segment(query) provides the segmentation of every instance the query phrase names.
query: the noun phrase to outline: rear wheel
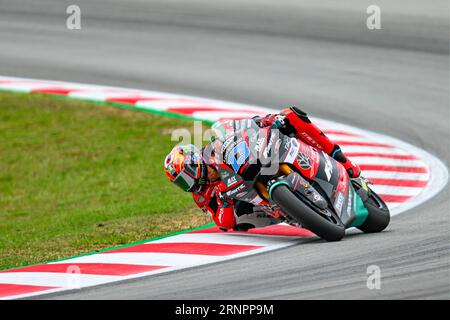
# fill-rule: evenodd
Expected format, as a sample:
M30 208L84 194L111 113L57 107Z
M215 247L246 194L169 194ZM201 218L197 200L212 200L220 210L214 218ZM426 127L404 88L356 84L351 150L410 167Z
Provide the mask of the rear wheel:
M280 184L272 189L272 198L280 207L283 211L298 222L303 226L325 240L330 241L339 241L345 236L345 228L338 217L337 217L331 209L323 210L318 208L314 208L312 204L307 204L308 200L306 198L303 200L298 197L301 195L294 194L286 185Z

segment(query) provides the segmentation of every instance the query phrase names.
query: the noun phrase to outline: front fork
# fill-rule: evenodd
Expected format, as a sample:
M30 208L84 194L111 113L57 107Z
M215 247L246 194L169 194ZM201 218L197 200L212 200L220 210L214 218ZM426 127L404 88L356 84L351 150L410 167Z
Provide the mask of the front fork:
M362 225L366 220L369 214L368 209L365 205L365 203L370 196L371 190L369 189L369 185L374 185L371 181L361 176L355 179L352 179L352 187L354 194L353 212L354 216L349 226L354 227L358 227Z
M264 200L270 201L270 195L268 189L268 188L263 182L259 181L257 181L255 185L258 192L266 199ZM294 172L287 164L280 164L279 167L279 173L286 176Z

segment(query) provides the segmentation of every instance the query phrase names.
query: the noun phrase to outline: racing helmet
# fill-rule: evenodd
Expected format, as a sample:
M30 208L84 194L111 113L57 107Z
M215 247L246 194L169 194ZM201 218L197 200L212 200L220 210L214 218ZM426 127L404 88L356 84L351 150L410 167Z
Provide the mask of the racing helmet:
M202 153L194 144L175 146L170 153L166 156L164 164L166 174L170 180L172 182L183 190L189 192L200 192L205 186L207 178L207 166L203 158Z

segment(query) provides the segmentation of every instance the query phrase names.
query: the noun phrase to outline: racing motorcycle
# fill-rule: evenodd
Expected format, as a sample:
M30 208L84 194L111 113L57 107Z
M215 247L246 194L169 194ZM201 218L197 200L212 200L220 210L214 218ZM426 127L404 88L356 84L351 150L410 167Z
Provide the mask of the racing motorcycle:
M309 145L292 135L283 134L280 130L269 127L260 128L253 120L229 121L234 126L231 134L224 134L224 122L212 129L222 131L222 137L213 139L211 145L214 151L220 176L227 187L222 197L268 208L267 212L277 213L276 218L288 224L305 228L328 241L339 241L344 237L346 229L355 227L367 233L380 232L386 228L390 221L390 212L384 201L370 188L370 182L362 177L351 179L343 166L327 154Z

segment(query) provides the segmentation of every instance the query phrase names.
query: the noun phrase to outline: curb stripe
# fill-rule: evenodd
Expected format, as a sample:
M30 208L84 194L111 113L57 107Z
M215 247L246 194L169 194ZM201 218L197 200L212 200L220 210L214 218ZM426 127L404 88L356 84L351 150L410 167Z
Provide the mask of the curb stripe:
M287 225L274 225L266 227L262 228L252 229L246 232L228 231L227 234L243 234L262 235L276 237L274 236L293 237L309 237L314 234L306 229L302 229ZM212 227L205 229L193 231L189 233L219 233L223 234L224 232L217 227Z
M158 240L150 241L147 243L168 243L187 242L206 243L231 244L246 245L267 247L286 243L292 241L292 239L284 237L268 237L256 236L252 234L244 233L236 233L222 232L220 233L188 233L182 234L172 237L162 239ZM296 236L294 240L298 239Z
M423 188L413 187L405 187L395 186L381 185L375 184L370 187L378 194L394 195L407 196L415 196L422 192Z
M49 87L51 88L34 89L30 92L34 93L49 94L62 95L66 95L70 93L70 92L74 92L78 90L79 89L71 88L67 88L53 87Z
M167 108L167 111L186 115L190 115L197 114L201 112L230 112L230 110L226 108L220 108L208 106L204 106L201 105L197 106L189 106L185 107L175 106ZM241 113L256 114L256 110L248 110L242 109L238 111Z
M375 142L368 142L354 141L342 140L344 141L337 140L333 142L341 146L356 146L375 147L392 148L396 148L393 146L388 144Z
M344 131L339 130L335 130L330 129L326 130L323 130L324 133L329 136L332 135L339 135L351 137L361 137L361 135Z
M73 286L73 282L76 281L85 286L92 286L109 282L111 282L123 279L123 276L97 275L88 274L68 273L35 272L14 272L9 273L0 273L0 283L9 284L27 285L51 287L68 287Z
M348 145L346 146L341 146L341 148L346 154L356 152L368 152L368 153L372 152L389 154L398 155L408 155L412 154L403 149L392 147L391 148L374 146L354 146Z
M429 181L430 177L430 173L419 173L403 172L399 172L379 171L365 170L364 173L365 177L366 177L370 180L375 178L390 179L395 179L414 180Z
M0 273L32 272L40 272L63 273L73 273L71 268L75 267L79 268L77 271L82 274L105 275L118 275L123 276L167 268L167 266L149 266L143 265L98 263L79 263L75 264L71 263L57 263L53 264L46 264L21 268L17 269L4 271Z
M66 263L108 263L131 264L151 266L159 265L170 266L181 266L196 265L215 262L222 258L219 256L190 254L168 253L144 252L121 252L119 253L115 253L103 254L84 256L66 261Z
M380 197L386 202L398 203L402 203L407 201L413 197L414 196L407 196L393 195L379 194Z
M182 98L175 98L155 97L135 96L133 97L114 97L108 98L104 101L111 102L113 102L129 104L136 104L137 102L144 101L157 101L161 102L168 101L179 103L180 102L193 104L191 103L198 103L198 101L190 99Z
M39 286L28 285L12 284L6 284L0 283L0 297L6 297L16 295L31 293L49 290L58 288L59 287Z
M362 164L360 166L361 170L370 170L383 171L398 172L419 173L427 173L428 171L426 167L422 167L396 166L378 165Z
M373 178L369 180L372 181L375 185L379 185L398 186L411 187L424 188L428 183L428 181L414 180L393 179L387 179Z
M262 246L242 245L221 244L213 243L186 243L179 242L177 243L150 243L133 246L115 250L103 252L102 254L107 254L131 252L154 253L167 253L190 254L220 256L224 256L256 249L262 248Z
M352 161L359 164L364 165L377 165L382 164L385 166L412 167L423 167L424 163L420 160L401 160L388 158L368 157L351 157Z
M404 155L396 154L376 153L352 152L348 152L345 154L349 157L371 157L386 158L402 160L419 160L418 156L412 155Z

